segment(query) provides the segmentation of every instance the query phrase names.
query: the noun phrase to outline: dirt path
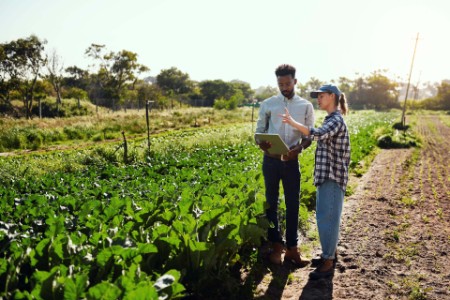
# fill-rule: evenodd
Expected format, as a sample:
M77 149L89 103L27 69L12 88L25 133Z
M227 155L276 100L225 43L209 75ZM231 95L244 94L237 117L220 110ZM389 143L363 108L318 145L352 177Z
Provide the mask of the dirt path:
M344 210L340 243L337 248L340 254L334 278L315 281L308 280L308 274L312 269L308 267L296 270L285 267L265 267L256 285L256 299L443 299L450 299L450 139L450 128L440 122L438 117L422 117L417 126L423 138L423 147L419 149L397 150L384 150L378 155L369 171L361 178L355 193L346 199Z

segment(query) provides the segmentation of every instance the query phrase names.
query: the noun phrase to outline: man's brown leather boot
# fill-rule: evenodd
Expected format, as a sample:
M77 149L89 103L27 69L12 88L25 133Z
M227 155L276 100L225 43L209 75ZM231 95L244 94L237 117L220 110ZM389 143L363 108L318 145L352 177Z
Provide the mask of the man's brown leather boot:
M310 262L309 260L303 259L302 259L297 247L295 246L291 247L289 247L286 251L286 253L284 259L286 261L288 261L292 263L296 266L299 267L303 267L307 266Z
M276 242L277 243L273 243L272 247L272 251L269 256L269 259L271 263L279 265L282 263L282 254L284 253L285 249L284 245L280 243Z

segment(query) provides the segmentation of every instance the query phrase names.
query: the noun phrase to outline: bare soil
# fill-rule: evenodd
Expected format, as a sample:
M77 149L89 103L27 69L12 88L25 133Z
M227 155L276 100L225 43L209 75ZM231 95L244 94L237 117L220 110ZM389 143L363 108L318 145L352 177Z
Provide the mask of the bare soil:
M354 194L345 200L341 229L341 237L338 247L339 255L334 277L330 279L309 280L308 275L313 269L309 267L296 269L289 265L273 266L267 263L262 263L248 275L246 284L253 286L253 299L446 299L450 299L450 159L450 128L444 124L435 116L424 116L418 121L417 128L423 140L422 149L382 150L377 156L368 172L358 180L358 186ZM320 254L320 247L314 250L315 255Z

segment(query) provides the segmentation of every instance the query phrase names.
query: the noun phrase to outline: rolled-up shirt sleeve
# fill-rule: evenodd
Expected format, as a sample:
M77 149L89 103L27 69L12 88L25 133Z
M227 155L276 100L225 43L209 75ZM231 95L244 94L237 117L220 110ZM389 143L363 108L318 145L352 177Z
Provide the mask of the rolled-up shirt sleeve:
M263 102L260 107L256 127L255 133L266 133L268 129L267 127L270 115L267 112L266 105L267 104ZM259 144L260 142L255 136L254 138L256 143Z
M325 122L322 127L316 128L315 128L311 126L309 127L310 133L312 140L316 141L328 139L333 136L334 136L341 130L341 126L343 125L338 119L334 118L331 118Z
M307 106L305 119L305 123L304 125L310 129L314 126L315 120L314 109L311 103ZM309 135L302 135L302 139L308 140L312 140L312 138L311 134Z

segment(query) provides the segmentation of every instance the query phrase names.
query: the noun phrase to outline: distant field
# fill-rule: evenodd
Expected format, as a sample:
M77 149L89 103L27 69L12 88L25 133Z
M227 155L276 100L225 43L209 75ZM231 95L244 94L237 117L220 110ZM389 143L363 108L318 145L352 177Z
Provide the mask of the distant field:
M33 120L6 118L0 118L0 152L28 149L36 150L54 145L85 142L95 142L118 139L122 137L122 130L128 137L145 136L147 131L146 115L145 110L129 110L125 112L117 112L111 113L105 112L92 116L83 116L67 118L47 118L43 119L35 118ZM237 123L251 123L252 109L247 106L233 111L221 110L216 110L212 108L188 108L169 110L151 110L149 117L149 126L152 134L167 131L190 128L205 127ZM254 115L255 121L258 116Z

